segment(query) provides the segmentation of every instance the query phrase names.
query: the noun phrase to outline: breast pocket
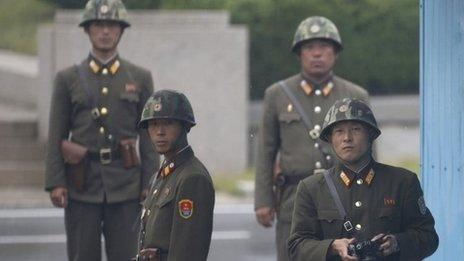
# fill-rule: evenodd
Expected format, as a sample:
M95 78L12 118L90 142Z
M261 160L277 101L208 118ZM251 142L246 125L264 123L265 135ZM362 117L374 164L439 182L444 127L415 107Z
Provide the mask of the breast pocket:
M138 103L140 99L139 93L137 92L130 92L124 91L120 93L120 99L124 101L136 103Z
M342 229L342 225L343 221L338 211L336 210L318 210L318 219L321 225L322 230L323 234L323 238L336 238L341 235Z
M159 200L157 201L155 205L159 208L161 208L165 207L172 202L175 196L175 194L172 190L168 195L161 195ZM165 193L165 191L160 192L163 193Z
M378 228L380 232L385 233L392 233L397 232L401 230L401 216L400 211L398 208L394 207L389 207L391 208L379 208L377 211L377 217L379 226Z

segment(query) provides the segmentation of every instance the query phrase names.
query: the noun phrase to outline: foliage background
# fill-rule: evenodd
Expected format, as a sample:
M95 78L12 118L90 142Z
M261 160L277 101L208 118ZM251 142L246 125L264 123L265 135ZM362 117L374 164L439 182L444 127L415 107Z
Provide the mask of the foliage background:
M250 36L250 98L260 100L266 87L278 80L297 73L299 69L298 59L290 51L294 31L301 20L312 15L320 15L328 17L338 26L341 34L344 50L339 56L335 71L339 75L355 82L369 90L371 94L386 94L417 93L419 84L419 5L417 0L390 0L386 1L374 0L124 0L128 9L226 9L230 11L232 23L248 25ZM0 48L32 54L36 52L35 32L38 23L48 22L52 20L55 8L82 8L85 4L85 0L0 0Z

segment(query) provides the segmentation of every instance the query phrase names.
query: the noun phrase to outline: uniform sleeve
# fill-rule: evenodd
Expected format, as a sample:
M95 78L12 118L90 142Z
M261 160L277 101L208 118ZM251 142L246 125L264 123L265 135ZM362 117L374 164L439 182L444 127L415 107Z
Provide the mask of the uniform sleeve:
M273 94L272 89L267 89L265 95L263 105L263 112L262 121L260 127L260 138L258 146L258 153L256 165L257 166L255 180L255 209L262 207L274 207L274 201L272 188L273 186L273 167L280 144L279 124L276 107L275 92Z
M139 146L141 162L142 184L142 188L144 189L148 188L150 179L153 174L159 167L159 156L154 149L148 134L145 129L138 129L139 141ZM142 82L143 86L141 89L141 97L139 105L139 115L141 115L144 106L146 102L154 90L153 84L153 80L150 72L146 72Z
M68 138L70 129L71 106L70 97L68 91L68 85L62 73L58 73L55 79L54 84L51 102L50 111L49 125L48 142L46 158L45 190L49 191L58 186L66 187L65 164L61 152L61 141Z
M168 260L173 261L203 261L207 260L211 239L213 223L213 213L215 197L213 185L208 178L202 175L194 175L183 180L176 195L170 243L169 247Z
M320 260L326 260L327 253L333 239L321 239L323 238L321 225L317 217L317 211L312 197L311 196L308 188L304 182L300 182L297 189L290 235L287 242L289 255L293 261Z
M396 235L400 249L400 256L401 260L420 260L434 253L438 246L439 239L434 227L435 222L433 217L425 205L423 194L420 184L416 176L414 175L408 187L402 211L404 213L402 222L405 229L405 231Z

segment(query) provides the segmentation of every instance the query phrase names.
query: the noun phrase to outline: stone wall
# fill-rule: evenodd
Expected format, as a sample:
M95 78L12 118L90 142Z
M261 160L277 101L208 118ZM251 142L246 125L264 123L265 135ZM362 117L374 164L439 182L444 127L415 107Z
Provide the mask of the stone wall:
M175 89L185 93L191 101L198 124L190 133L190 140L197 154L213 172L242 172L246 167L247 160L248 98L248 30L242 26L230 26L228 13L223 11L133 11L129 13L132 26L124 32L119 50L121 56L152 71L156 89ZM38 102L39 116L39 134L41 139L46 139L50 99L53 77L57 71L80 61L87 56L90 46L88 39L82 29L77 26L81 13L72 11L57 11L54 25L41 27L39 31L39 61L41 90Z

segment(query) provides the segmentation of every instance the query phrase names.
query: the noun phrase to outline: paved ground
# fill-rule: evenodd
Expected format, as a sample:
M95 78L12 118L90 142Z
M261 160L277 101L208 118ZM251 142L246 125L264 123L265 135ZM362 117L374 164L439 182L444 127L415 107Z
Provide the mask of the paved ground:
M59 209L47 208L36 208L32 209L6 209L0 210L0 260L35 261L66 260L65 243L65 235L63 221L63 211ZM255 222L251 204L230 204L218 203L215 209L214 228L210 253L208 260L215 261L268 261L275 260L275 256L273 230L259 227Z

